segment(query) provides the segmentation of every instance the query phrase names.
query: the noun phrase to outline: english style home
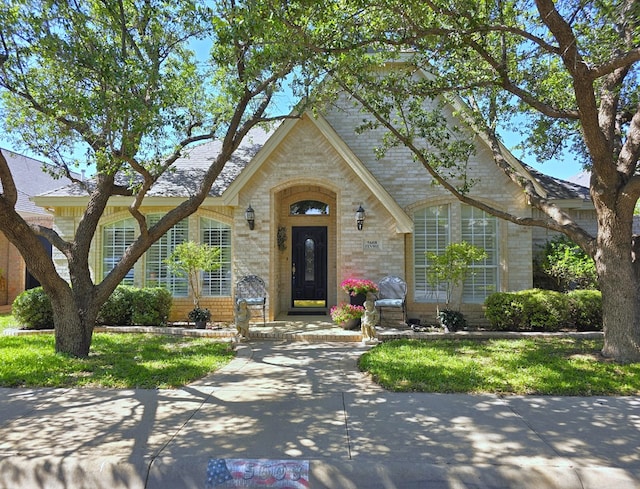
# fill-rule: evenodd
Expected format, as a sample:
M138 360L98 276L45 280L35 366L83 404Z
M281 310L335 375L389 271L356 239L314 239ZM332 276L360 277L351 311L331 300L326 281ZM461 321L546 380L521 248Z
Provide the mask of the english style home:
M186 280L170 275L163 261L176 245L188 239L222 247L220 270L202 275L202 305L212 310L212 320L232 321L235 283L246 274L262 276L267 286L267 321L289 314L327 311L331 306L349 299L339 286L345 278L359 278L377 281L388 274L401 277L408 283L407 306L409 318L433 319L438 292L427 285L425 251L441 251L450 243L464 240L487 250L488 259L474 265L474 273L455 294L469 320L481 321L483 300L492 292L532 288L532 258L537 246L549 238L545 230L517 226L460 203L441 187L432 185L431 178L404 148L395 148L379 159L373 149L380 144L381 133L374 130L359 134L354 130L363 120L359 111L333 109L322 115L307 113L296 119L288 119L270 133L256 128L248 137L225 168L198 212L179 224L154 245L127 275L125 282L137 286L164 285L174 294L174 305L170 320L184 320L193 303ZM480 136L472 137L476 150L469 163L469 177L475 181L471 195L496 207L524 217L534 213L522 193L493 163L488 145ZM145 199L144 210L152 222L187 196L204 168L217 153L216 141L193 148ZM96 281L108 273L137 232L135 222L127 213L128 197L113 197L93 243L91 263ZM537 173L510 155L514 170L533 180L540 191L578 219L595 229L593 208L586 188ZM63 235L71 235L88 198L72 185L37 196L34 203L53 212L55 228ZM66 269L63 256L54 251L54 258L63 274ZM360 230L355 216L358 209L364 210L364 221ZM254 211L253 224L247 221L249 207Z

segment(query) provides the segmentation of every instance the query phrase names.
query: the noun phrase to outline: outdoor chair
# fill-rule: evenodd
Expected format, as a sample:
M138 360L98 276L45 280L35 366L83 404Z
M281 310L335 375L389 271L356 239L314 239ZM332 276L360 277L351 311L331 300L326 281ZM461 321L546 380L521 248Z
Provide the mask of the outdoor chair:
M382 308L398 308L402 310L403 321L405 324L407 319L406 308L406 303L407 285L405 281L399 277L395 276L387 276L378 281L378 288L379 290L377 298L374 303L375 307L379 309L381 322L382 320Z
M240 300L244 299L249 307L256 306L262 306L263 325L266 325L266 289L264 280L260 277L256 275L248 275L241 278L236 285L235 301L236 306Z

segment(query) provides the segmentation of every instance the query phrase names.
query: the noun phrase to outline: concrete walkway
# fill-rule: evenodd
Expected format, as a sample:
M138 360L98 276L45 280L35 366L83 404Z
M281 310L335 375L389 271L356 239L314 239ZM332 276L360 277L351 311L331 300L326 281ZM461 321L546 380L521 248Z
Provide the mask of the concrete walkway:
M239 347L237 358L221 371L179 390L4 389L0 389L0 489L72 488L103 489L131 488L164 489L234 487L282 487L277 485L215 485L207 476L211 459L245 459L309 461L310 483L306 486L315 489L511 488L614 489L640 488L640 397L541 397L392 393L380 389L357 370L356 361L366 348L358 343L317 343L278 341L252 341Z

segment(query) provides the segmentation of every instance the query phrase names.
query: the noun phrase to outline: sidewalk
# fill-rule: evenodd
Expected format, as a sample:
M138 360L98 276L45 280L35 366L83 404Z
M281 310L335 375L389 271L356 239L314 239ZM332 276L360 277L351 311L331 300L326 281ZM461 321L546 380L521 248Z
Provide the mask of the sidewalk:
M510 397L386 392L369 381L355 366L364 349L360 344L252 341L239 347L238 357L221 371L179 390L0 389L0 489L136 488L163 489L231 487L207 483L208 462L213 459L260 459L309 461L311 489L517 488L600 489L640 488L640 397Z

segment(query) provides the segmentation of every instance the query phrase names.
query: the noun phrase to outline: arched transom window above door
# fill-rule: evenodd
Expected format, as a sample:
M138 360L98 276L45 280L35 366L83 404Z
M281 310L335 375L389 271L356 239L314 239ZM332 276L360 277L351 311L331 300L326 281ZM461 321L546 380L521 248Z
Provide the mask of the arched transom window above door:
M293 216L300 215L329 215L329 205L323 202L315 200L302 200L294 203L290 205L289 214Z

